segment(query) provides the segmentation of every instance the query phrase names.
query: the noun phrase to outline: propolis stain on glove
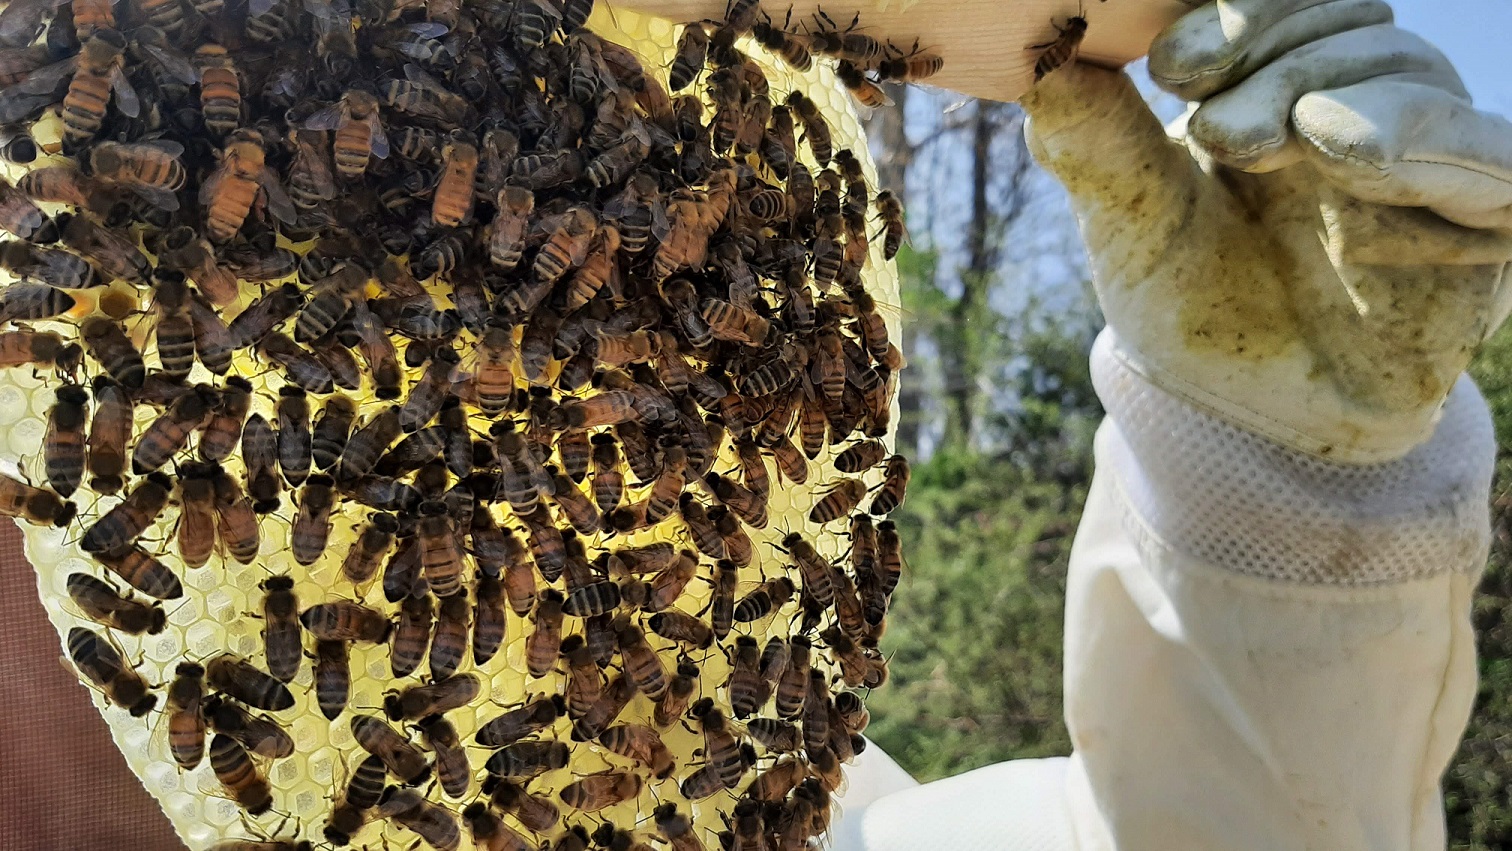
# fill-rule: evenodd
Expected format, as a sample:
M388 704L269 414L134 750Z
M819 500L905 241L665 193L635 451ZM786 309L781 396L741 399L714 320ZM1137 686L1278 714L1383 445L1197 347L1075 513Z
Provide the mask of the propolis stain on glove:
M0 112L48 151L5 189L6 266L16 278L0 296L0 423L13 476L0 480L0 510L21 519L47 611L127 759L192 848L459 846L465 834L485 849L615 847L799 846L822 830L867 716L856 691L886 679L876 642L901 565L896 532L870 519L897 506L908 468L884 449L899 358L878 305L896 302L896 212L887 198L886 245L869 244L871 171L858 123L831 71L794 72L727 26L711 24L709 66L676 93L663 88L679 28L621 10L585 21L587 4L522 3L375 9L280 2L222 6L73 4L57 12L12 3L0 34L17 53Z

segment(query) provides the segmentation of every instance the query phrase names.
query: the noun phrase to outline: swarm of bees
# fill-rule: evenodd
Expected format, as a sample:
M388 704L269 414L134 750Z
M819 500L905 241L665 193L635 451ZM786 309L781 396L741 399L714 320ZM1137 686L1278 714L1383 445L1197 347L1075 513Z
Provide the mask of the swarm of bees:
M902 502L910 467L886 447L900 356L873 291L904 237L899 200L870 186L854 118L838 110L811 53L837 57L842 81L920 78L939 63L823 21L801 36L774 27L753 0L735 0L724 20L690 24L662 49L627 37L647 24L617 11L618 43L589 29L587 0L358 1L13 0L0 11L0 120L17 177L0 185L0 263L15 279L0 292L0 410L13 456L37 460L0 479L0 512L27 521L33 562L59 575L50 609L81 678L95 690L119 740L193 847L264 851L387 844L489 849L800 849L827 828L842 768L864 745L864 691L888 676L877 643L904 564L889 514ZM26 418L26 398L46 398L41 426Z

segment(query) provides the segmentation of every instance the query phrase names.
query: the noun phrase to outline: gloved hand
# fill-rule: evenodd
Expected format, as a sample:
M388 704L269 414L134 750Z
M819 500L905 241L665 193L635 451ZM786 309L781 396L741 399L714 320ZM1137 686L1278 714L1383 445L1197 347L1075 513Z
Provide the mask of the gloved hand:
M1391 10L1378 0L1227 0L1193 11L1168 28L1151 46L1149 68L1157 84L1199 105L1173 139L1166 134L1126 76L1079 64L1050 74L1022 101L1031 118L1031 150L1068 188L1091 259L1097 293L1127 365L1166 391L1287 447L1355 464L1398 458L1430 435L1441 403L1477 346L1512 309L1512 122L1475 110L1453 67L1432 45L1391 25Z

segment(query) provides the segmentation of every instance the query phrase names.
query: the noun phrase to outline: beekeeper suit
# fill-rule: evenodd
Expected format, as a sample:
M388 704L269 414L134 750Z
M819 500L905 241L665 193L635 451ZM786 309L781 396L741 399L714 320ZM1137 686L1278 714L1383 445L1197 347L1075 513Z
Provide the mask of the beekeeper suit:
M920 787L874 750L854 770L834 845L840 851L909 849L1329 851L1439 849L1446 843L1439 780L1459 742L1477 690L1470 601L1487 553L1494 438L1485 402L1462 372L1476 347L1506 317L1512 285L1512 124L1476 110L1449 62L1425 41L1392 26L1390 8L1376 0L1232 0L1194 10L1164 32L1150 51L1150 73L1163 88L1199 105L1169 139L1126 76L1080 65L1049 75L1026 99L1032 152L1070 190L1108 325L1092 351L1094 382L1109 415L1096 440L1097 471L1071 558L1066 617L1065 709L1075 753L1068 759L1009 762Z

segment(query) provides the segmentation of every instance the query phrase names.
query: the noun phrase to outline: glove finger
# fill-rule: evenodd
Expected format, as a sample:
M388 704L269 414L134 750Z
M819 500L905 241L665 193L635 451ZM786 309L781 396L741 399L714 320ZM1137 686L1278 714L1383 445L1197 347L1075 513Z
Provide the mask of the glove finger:
M1391 8L1382 0L1233 0L1207 5L1180 18L1156 38L1149 51L1149 71L1156 84L1187 101L1200 101L1231 87L1279 57L1310 42L1342 32L1392 22Z
M1083 213L1151 217L1157 223L1193 192L1199 174L1186 151L1171 140L1127 75L1082 64L1071 64L1049 75L1020 100L1030 120L1026 131L1030 149L1036 160L1063 183Z
M1195 112L1188 124L1189 139L1221 164L1252 172L1269 172L1299 161L1302 153L1291 132L1290 121L1293 106L1306 93L1349 86L1379 76L1398 74L1431 74L1453 93L1468 97L1449 62L1437 49L1413 34L1386 24L1343 32L1302 46L1266 65L1233 87L1209 99Z
M1450 221L1467 227L1512 230L1512 123L1498 115L1476 110L1467 101L1435 86L1393 76L1302 96L1292 113L1300 149L1327 179L1356 197L1380 204L1428 208Z

